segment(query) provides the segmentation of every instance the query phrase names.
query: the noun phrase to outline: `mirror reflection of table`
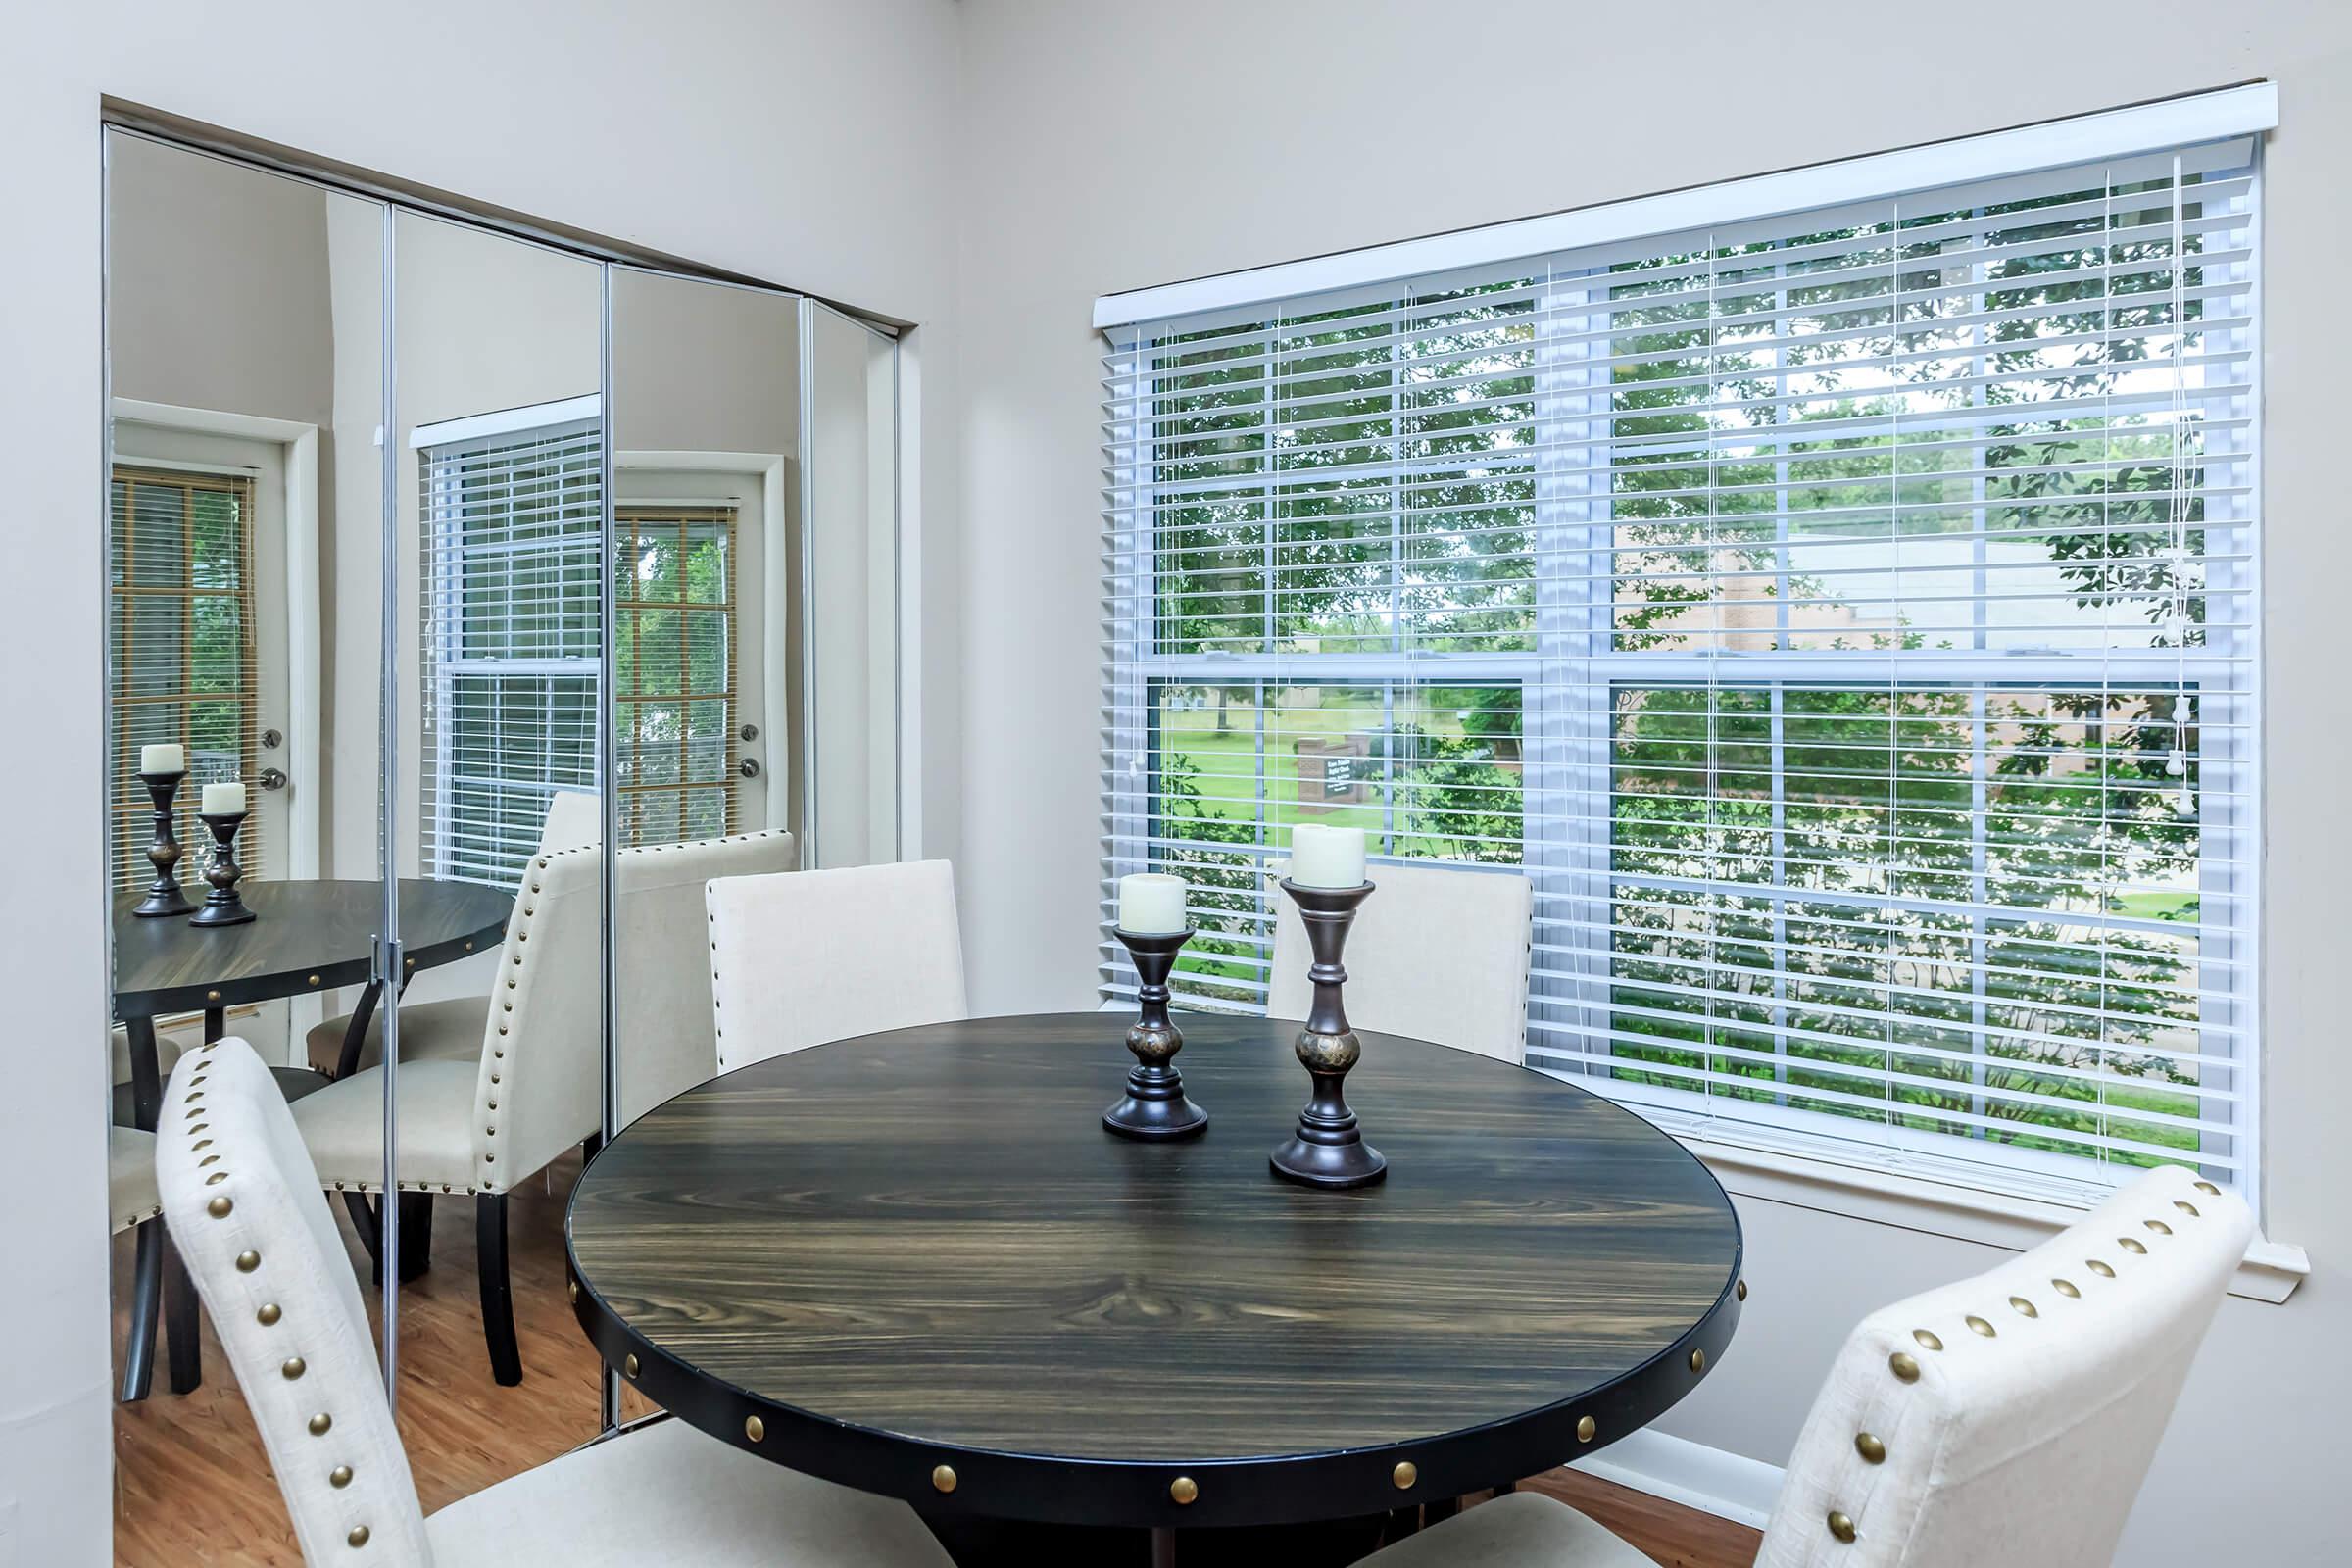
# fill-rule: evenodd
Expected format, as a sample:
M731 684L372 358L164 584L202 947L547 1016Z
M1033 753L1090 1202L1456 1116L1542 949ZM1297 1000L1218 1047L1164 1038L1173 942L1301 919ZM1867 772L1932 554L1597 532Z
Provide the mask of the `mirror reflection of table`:
M1274 1179L1267 1162L1309 1089L1293 1053L1297 1022L1181 1013L1187 1087L1213 1117L1200 1139L1153 1145L1106 1136L1099 1118L1125 1082L1124 1016L1091 1012L967 1020L853 1039L757 1062L693 1089L641 1117L604 1148L576 1184L566 1224L577 1317L604 1357L652 1400L730 1446L805 1472L915 1503L965 1563L1129 1557L1170 1561L1181 1531L1222 1562L1265 1530L1337 1530L1533 1475L1639 1430L1691 1391L1729 1344L1740 1312L1740 1228L1723 1189L1681 1145L1619 1105L1543 1073L1426 1042L1367 1032L1348 1097L1391 1165L1382 1185L1323 1193Z
M158 1126L162 1081L155 1029L158 1017L202 1013L206 1041L221 1038L229 1008L357 985L364 988L346 1032L339 1070L354 1067L382 990L371 978L374 947L381 924L382 884L371 880L251 880L239 889L257 918L243 926L192 927L184 916L144 918L131 914L144 890L117 894L113 904L114 1006L127 1038L132 1075L126 1120L145 1131ZM403 978L498 946L514 897L492 886L426 878L407 878L399 883ZM174 1393L190 1393L200 1381L196 1297L175 1259L166 1268L169 1240L161 1223L139 1226L131 1316L121 1397L144 1398L151 1384L159 1296L169 1296L171 1385ZM328 1081L308 1067L278 1066L272 1070L291 1099Z

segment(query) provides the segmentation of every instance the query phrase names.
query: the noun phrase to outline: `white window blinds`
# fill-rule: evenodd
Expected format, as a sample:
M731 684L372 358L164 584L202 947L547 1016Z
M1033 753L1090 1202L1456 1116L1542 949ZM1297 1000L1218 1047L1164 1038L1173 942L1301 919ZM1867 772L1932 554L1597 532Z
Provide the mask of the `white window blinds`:
M596 790L597 681L601 609L601 458L599 424L594 418L423 446L419 454L424 524L423 863L431 875L513 885L538 843L550 798L558 790Z
M1150 866L1192 878L1200 927L1176 982L1190 1005L1261 1007L1271 926L1264 875L1300 820L1365 826L1379 855L1525 873L1536 889L1528 1057L1688 1133L2078 1199L2111 1183L2110 1166L2182 1159L2243 1186L2253 1132L2258 389L2255 143L2247 137L1571 251L1494 267L1118 329L1106 362L1106 877ZM1134 983L1105 925L1105 991Z

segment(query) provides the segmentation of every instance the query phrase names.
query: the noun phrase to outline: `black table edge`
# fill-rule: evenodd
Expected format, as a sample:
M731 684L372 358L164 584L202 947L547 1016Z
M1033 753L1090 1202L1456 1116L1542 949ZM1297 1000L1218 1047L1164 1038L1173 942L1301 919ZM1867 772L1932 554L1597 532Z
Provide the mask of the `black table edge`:
M1239 1527L1322 1521L1446 1499L1525 1478L1524 1455L1532 1450L1554 1455L1554 1466L1593 1453L1658 1419L1715 1369L1733 1338L1741 1310L1745 1234L1727 1193L1723 1198L1735 1227L1731 1268L1717 1299L1693 1325L1653 1356L1619 1377L1553 1404L1450 1433L1341 1450L1200 1459L1073 1458L939 1443L841 1420L757 1396L671 1355L632 1329L580 1272L572 1241L572 1219L581 1184L575 1184L564 1222L567 1288L576 1320L603 1359L651 1401L732 1447L824 1480L917 1504L927 1513L977 1515L1053 1524L1162 1528ZM1169 1490L1179 1476L1196 1484L1195 1500L1180 1505ZM954 1491L942 1493L932 1478L941 1465L955 1472ZM1415 1466L1413 1485L1397 1487L1396 1466ZM1589 1417L1593 1435L1579 1436Z

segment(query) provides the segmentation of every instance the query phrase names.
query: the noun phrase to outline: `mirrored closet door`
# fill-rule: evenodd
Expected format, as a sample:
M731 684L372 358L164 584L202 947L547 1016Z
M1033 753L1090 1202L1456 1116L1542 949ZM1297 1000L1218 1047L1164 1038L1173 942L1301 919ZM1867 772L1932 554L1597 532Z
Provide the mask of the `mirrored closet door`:
M107 880L112 949L113 1177L124 1537L168 1541L191 1450L209 1487L267 1477L268 1458L156 1213L155 1140L205 1124L165 1114L162 1091L181 1054L241 1040L272 1070L363 1290L427 1508L547 1460L622 1414L616 1386L574 1320L566 1296L563 1209L584 1161L639 1113L719 1071L702 908L708 882L899 858L898 343L888 332L796 293L638 267L119 128L108 133Z

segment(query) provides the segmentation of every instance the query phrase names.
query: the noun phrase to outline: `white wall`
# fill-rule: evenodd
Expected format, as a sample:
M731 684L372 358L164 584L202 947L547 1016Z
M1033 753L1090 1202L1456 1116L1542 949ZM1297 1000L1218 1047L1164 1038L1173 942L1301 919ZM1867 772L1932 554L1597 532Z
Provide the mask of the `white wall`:
M1892 11L1820 0L1651 7L1497 0L1453 9L1393 0L1191 0L1182 6L968 0L964 28L967 117L958 129L964 198L958 292L967 381L962 407L965 937L976 1006L1086 1005L1093 982L1098 841L1099 340L1087 323L1096 294L2050 118L2261 75L2279 80L2284 123L2271 145L2268 274L2269 758L2266 987L2269 1230L2311 1250L2316 1273L2284 1307L2230 1301L2181 1406L2122 1553L2128 1563L2346 1560L2347 1526L2333 1484L2336 1422L2352 1398L2343 1343L2352 1336L2352 1143L2336 1127L2352 1089L2338 1007L2352 846L2334 823L2352 747L2334 657L2329 600L2352 575L2352 532L2341 523L2339 333L2277 326L2333 300L2351 230L2338 173L2352 150L2352 7L1984 0L1961 11ZM1780 1463L1839 1336L1870 1304L1983 1265L1984 1248L1783 1203L1742 1199L1755 1295L1723 1368L1664 1423L1669 1432Z
M9 217L0 269L0 420L21 455L1 558L22 591L0 623L0 691L10 734L39 737L41 763L0 769L0 816L16 823L9 879L55 895L0 901L0 980L11 1000L10 1094L0 1111L0 1190L17 1195L0 1225L10 1283L0 1295L0 1343L18 1348L0 1387L0 1533L25 1566L82 1568L109 1561L109 1368L104 1162L106 1024L101 788L102 507L99 139L101 94L115 95L917 321L923 444L908 456L924 501L927 742L951 759L956 734L954 450L944 439L954 399L952 168L958 42L950 0L678 0L656 11L613 3L430 3L370 7L253 0L232 7L120 0L110 4L9 7L10 86L0 97L0 207ZM955 790L927 778L932 852L953 852Z

